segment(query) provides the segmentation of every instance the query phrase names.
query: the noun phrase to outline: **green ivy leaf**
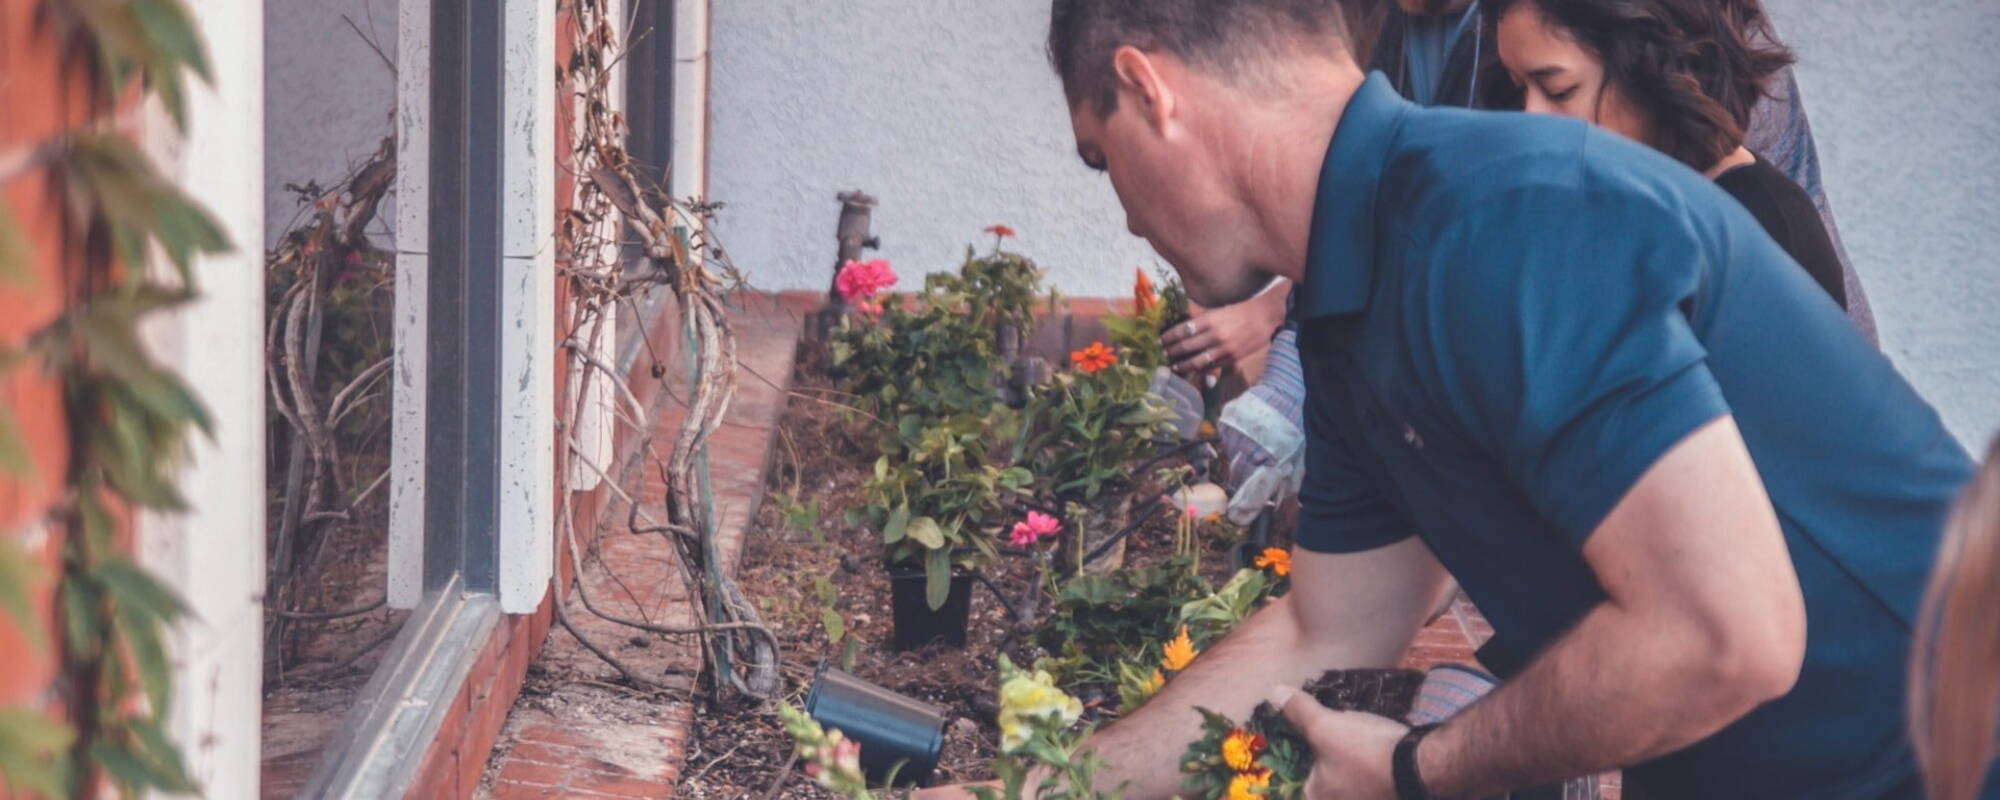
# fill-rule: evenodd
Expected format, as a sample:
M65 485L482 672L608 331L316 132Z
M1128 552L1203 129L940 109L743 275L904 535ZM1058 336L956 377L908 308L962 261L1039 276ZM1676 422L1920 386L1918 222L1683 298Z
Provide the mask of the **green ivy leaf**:
M66 753L76 735L70 728L33 710L22 708L0 707L0 785L19 796L29 794L47 797L68 797L70 793L65 785L65 776L68 772Z
M46 632L31 602L30 586L43 580L41 566L11 538L0 538L0 606L14 622L37 656L47 652Z
M25 233L20 227L4 200L0 200L0 281L19 287L31 287L34 283L33 274L29 267L31 260L31 253Z
M7 406L0 406L0 471L18 478L25 478L32 473L31 457L20 434L19 427L14 423L12 411Z
M133 750L147 766L156 787L169 792L195 792L198 788L188 774L180 752L162 726L163 715L156 711L154 716L131 719L126 725L134 735L138 746Z

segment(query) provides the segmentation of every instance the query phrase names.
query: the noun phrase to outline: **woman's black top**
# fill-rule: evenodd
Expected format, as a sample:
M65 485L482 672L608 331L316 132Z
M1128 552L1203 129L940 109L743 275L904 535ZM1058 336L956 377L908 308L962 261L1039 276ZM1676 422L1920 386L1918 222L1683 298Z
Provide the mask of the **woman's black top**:
M1760 156L1752 163L1729 170L1716 178L1716 183L1745 206L1772 237L1844 310L1847 304L1841 263L1810 196L1787 176Z

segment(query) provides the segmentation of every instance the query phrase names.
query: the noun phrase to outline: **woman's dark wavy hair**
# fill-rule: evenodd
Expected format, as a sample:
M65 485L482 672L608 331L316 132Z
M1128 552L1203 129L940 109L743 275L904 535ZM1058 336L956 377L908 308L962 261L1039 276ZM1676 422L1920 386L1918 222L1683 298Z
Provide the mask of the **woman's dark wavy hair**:
M1758 0L1487 0L1484 7L1488 25L1495 25L1510 9L1525 3L1538 9L1546 23L1570 37L1603 61L1607 85L1616 86L1642 116L1650 132L1647 144L1698 170L1706 170L1742 144L1754 106L1764 96L1773 77L1796 60L1791 51L1778 41ZM1522 92L1497 63L1490 65L1482 79L1483 100L1491 108L1521 108Z

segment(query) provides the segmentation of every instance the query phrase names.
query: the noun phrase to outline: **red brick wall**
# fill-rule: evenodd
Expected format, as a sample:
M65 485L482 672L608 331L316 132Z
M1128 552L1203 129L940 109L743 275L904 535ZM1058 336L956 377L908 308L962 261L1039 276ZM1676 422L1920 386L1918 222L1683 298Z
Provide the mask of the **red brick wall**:
M405 796L414 800L450 800L472 798L496 740L525 678L527 667L541 650L553 621L553 596L549 594L532 614L503 616L481 648L466 681L451 706L435 740L428 747L419 775ZM602 487L587 493L567 493L567 472L561 469L560 449L567 445L560 442L549 457L557 460L555 507L563 507L564 494L569 494L570 517L578 533L593 531L607 491ZM559 85L555 127L556 151L567 162L570 115L568 87ZM556 341L547 344L556 357L554 388L557 409L564 408L569 386L568 359ZM557 336L564 337L575 322L568 317L571 293L569 282L559 278L556 283ZM556 35L556 64L567 64L572 52L571 19L567 13L558 13ZM558 217L567 211L574 184L566 167L557 171L555 193ZM557 541L555 580L566 587L576 572L566 549Z
M55 43L34 21L39 0L0 0L0 165L58 133L89 120L89 86L79 75L63 76ZM16 425L31 460L31 473L24 477L0 474L0 534L28 547L31 555L52 571L57 559L59 536L40 536L42 519L61 493L68 459L58 383L45 376L31 362L0 376L0 399ZM27 236L30 279L25 286L0 282L0 347L18 347L27 336L51 323L64 309L61 265L75 254L51 171L37 166L0 183L0 202ZM46 641L31 648L9 618L0 618L0 705L10 707L42 703L54 673L54 644ZM31 598L39 614L52 627L50 604L52 583L45 581L31 588Z

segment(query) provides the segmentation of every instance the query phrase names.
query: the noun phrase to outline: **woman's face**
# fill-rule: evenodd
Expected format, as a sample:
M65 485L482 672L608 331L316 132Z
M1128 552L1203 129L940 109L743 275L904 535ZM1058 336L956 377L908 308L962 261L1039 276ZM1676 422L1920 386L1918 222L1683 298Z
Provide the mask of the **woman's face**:
M1549 113L1581 119L1638 141L1647 141L1642 120L1615 86L1606 85L1604 67L1600 59L1573 39L1568 31L1549 26L1536 2L1529 0L1514 4L1497 23L1498 56L1515 84L1523 90L1524 110L1533 113Z

